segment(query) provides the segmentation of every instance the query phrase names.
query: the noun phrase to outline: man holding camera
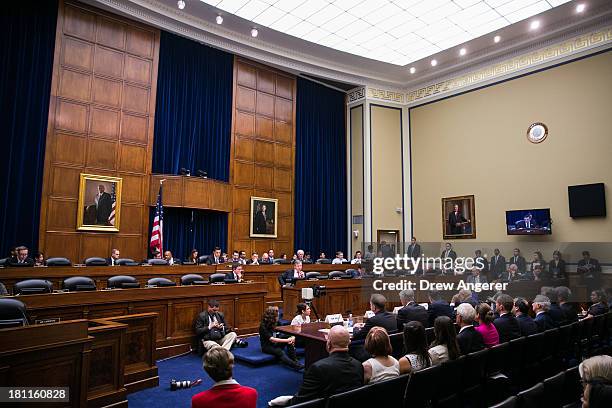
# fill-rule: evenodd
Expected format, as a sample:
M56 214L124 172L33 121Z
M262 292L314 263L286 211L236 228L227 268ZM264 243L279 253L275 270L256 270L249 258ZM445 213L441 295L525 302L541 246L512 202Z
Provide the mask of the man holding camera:
M215 347L222 347L229 351L234 343L242 347L241 341L237 339L236 333L230 327L225 324L224 315L219 310L219 301L210 299L208 303L207 311L200 313L196 321L195 328L196 334L198 338L198 351L202 346L205 352Z

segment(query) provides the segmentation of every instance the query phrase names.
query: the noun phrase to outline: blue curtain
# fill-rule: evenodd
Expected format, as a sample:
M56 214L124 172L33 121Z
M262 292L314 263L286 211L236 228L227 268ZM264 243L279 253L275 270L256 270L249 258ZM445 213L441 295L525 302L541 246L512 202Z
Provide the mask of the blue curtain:
M48 114L55 41L55 36L58 5L57 1L19 1L4 3L0 19L0 37L2 41L0 48L0 130L2 134L2 158L0 165L0 257L4 256L12 245L25 245L31 248L37 248Z
M205 255L210 254L215 246L219 246L224 250L226 250L228 215L227 213L208 210L164 207L163 232L163 241L164 251L168 250L172 251L174 257L179 258L183 260L189 256L192 249L198 249L200 255ZM150 211L150 224L151 226L155 212L154 206Z
M312 253L315 258L320 250L324 251L328 257L334 255L335 251L342 250L347 257L347 214L345 104L345 94L307 80L297 77L296 123L296 166L295 197L295 249L303 249Z
M181 168L190 169L193 176L198 169L205 170L210 178L229 182L229 165L231 134L233 71L233 55L166 32L161 31L160 45L152 169L153 173L177 174Z

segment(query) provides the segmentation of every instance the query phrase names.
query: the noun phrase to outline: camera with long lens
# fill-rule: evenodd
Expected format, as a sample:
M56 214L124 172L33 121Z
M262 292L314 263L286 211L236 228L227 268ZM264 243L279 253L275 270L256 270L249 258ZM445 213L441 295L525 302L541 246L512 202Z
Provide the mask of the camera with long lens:
M178 390L191 388L198 385L202 383L202 382L201 378L193 381L185 380L180 381L182 380L171 379L170 384L170 390L172 391L176 391Z

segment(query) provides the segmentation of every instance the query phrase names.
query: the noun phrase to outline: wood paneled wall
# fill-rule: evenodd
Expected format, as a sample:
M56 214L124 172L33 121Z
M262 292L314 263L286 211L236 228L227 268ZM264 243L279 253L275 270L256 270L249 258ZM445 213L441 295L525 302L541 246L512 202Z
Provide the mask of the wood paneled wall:
M48 256L65 256L77 263L90 256L108 256L112 247L120 248L123 256L141 259L146 255L148 227L148 202L154 122L159 44L159 30L77 3L61 0L58 18L45 161L39 247ZM76 231L79 174L84 173L123 177L121 226L119 233L89 233Z
M228 250L240 250L264 252L273 247L278 257L281 252L293 253L294 237L295 104L296 86L295 77L262 65L236 57L234 67L234 86L230 175L232 190L233 210L229 215ZM278 239L251 239L249 235L250 217L250 196L274 198L278 199Z

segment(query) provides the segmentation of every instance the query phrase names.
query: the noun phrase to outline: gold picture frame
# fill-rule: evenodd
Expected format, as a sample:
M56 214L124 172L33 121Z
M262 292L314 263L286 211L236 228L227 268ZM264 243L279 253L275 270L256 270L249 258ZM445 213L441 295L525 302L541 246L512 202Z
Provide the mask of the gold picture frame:
M475 200L474 195L465 195L459 196L442 198L442 223L443 239L476 239ZM459 205L459 216L454 215L454 206ZM451 219L458 222L451 224Z
M278 217L278 199L258 197L251 196L250 205L250 237L257 238L277 238L277 233L278 225L277 221Z
M96 231L119 232L120 228L121 212L121 204L122 178L80 173L78 208L77 215L77 230L86 231Z

